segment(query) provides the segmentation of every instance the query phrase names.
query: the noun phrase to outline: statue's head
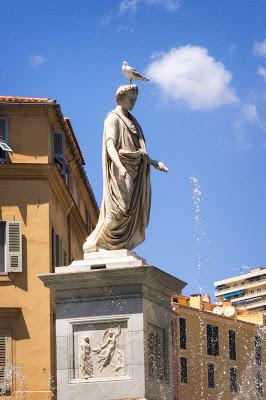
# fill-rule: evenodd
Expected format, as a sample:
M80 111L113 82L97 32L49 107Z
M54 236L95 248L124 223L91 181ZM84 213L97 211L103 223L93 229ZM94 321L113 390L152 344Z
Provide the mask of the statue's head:
M138 93L138 87L134 84L130 84L128 85L123 85L118 88L116 94L116 98L117 104L123 106L121 107L127 110L132 110L136 101Z

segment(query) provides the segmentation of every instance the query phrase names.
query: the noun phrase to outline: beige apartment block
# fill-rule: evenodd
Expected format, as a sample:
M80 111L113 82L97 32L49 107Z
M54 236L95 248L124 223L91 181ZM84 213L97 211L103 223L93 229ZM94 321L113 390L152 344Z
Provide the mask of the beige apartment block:
M229 300L233 303L240 309L242 309L266 312L266 268L259 267L252 269L247 273L214 282L215 290L215 294L217 301Z
M69 264L72 260L83 259L82 246L86 237L95 226L98 216L98 208L91 188L84 170L84 160L70 122L62 114L60 106L55 100L40 98L5 97L0 97L0 390L6 399L17 398L32 400L49 400L55 393L55 360L53 299L49 289L44 288L37 275L54 271L55 267Z
M176 363L176 384L177 400L236 400L246 399L251 400L264 399L266 395L266 370L265 366L266 360L265 335L265 317L262 312L253 312L237 309L228 301L220 305L212 304L207 296L196 295L188 297L179 295L174 297L172 305L176 318L176 345L174 363Z

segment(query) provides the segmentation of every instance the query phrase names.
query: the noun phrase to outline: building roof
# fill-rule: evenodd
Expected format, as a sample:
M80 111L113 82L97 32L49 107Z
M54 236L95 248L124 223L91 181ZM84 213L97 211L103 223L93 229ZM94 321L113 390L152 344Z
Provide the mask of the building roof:
M212 303L208 300L204 300L205 296L197 295L186 296L179 294L172 297L172 308L174 312L178 313L178 310L181 309L191 310L193 312L202 312L214 318L222 319L227 320L234 320L256 324L265 324L265 319L264 315L262 311L257 311L242 309L236 307L229 301L217 304ZM233 313L228 313L229 310Z
M235 282L243 280L257 276L262 275L266 273L266 268L264 267L261 267L257 268L251 269L251 271L247 273L229 278L213 282L215 287L225 284Z
M0 103L31 103L52 104L56 104L56 100L47 98L26 97L17 96L0 96Z
M84 168L85 162L73 129L71 123L69 119L64 117L61 110L60 104L54 99L33 97L9 96L0 96L0 104L15 104L22 104L29 105L33 104L40 105L46 105L51 107L56 112L57 116L61 122L62 127L66 134L69 140L71 145L81 173L81 175L88 190L90 194L95 210L98 215L99 211L99 208L92 189L88 179Z

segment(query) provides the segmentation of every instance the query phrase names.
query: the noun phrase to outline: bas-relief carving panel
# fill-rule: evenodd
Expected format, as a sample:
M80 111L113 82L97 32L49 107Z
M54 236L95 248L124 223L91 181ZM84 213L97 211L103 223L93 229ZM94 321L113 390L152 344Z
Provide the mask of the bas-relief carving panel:
M72 324L72 355L71 353L72 373L71 379L85 380L87 381L127 377L130 374L129 367L131 360L131 346L128 329L128 319L120 320L99 321L101 320Z

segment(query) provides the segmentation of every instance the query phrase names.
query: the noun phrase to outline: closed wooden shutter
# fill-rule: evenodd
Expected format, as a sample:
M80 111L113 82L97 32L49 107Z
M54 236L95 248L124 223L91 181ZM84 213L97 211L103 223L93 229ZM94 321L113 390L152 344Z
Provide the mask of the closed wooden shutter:
M7 119L5 118L1 118L0 116L0 142L4 142L7 143Z
M65 136L64 132L53 132L53 159L54 163L58 163L60 166L60 172L63 177L67 177L65 175L69 173L69 169L67 160L65 158L64 150Z
M0 117L0 143L7 143L8 138L7 137L7 119L5 118ZM7 159L7 152L0 148L0 160L2 161L6 161Z
M4 383L5 373L5 368L7 364L7 338L4 336L0 336L0 387L3 387Z
M22 272L22 245L21 226L21 222L6 222L6 254L7 272Z
M10 368L12 364L12 333L10 329L0 329L0 395L8 395L11 388L12 382L12 373Z
M65 134L62 132L53 132L53 152L54 158L59 157L59 158L62 157L64 158L64 146Z

